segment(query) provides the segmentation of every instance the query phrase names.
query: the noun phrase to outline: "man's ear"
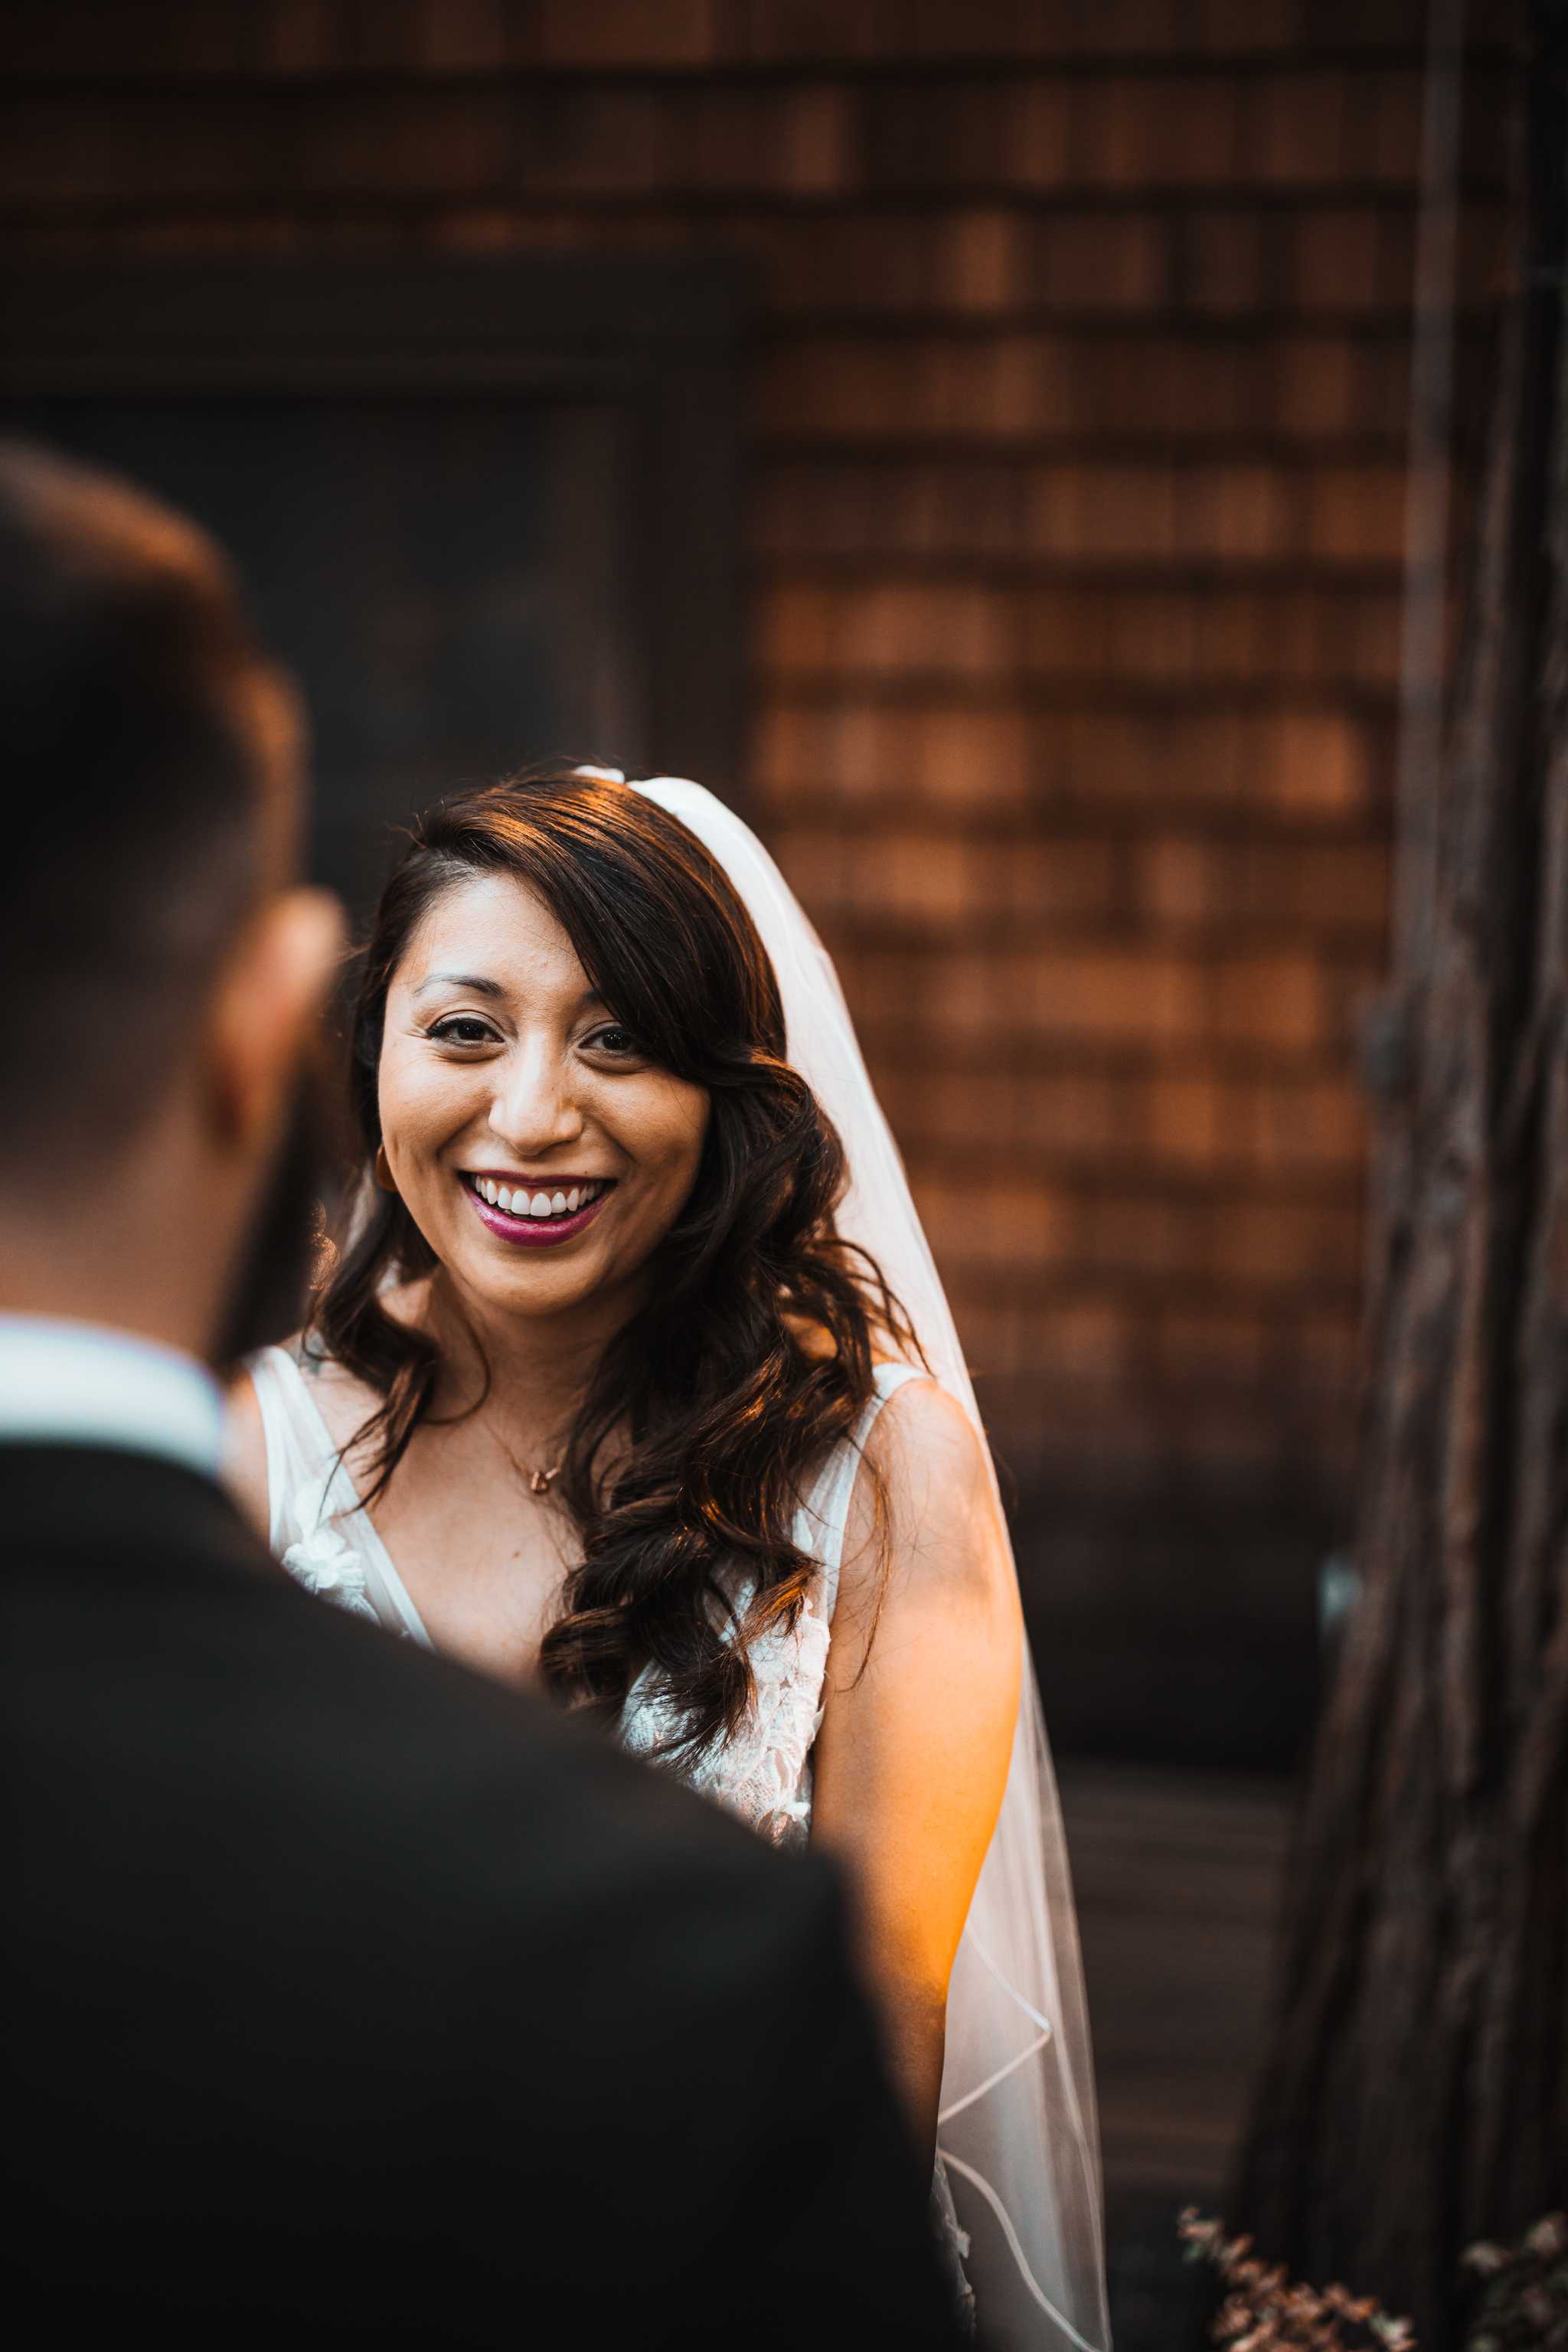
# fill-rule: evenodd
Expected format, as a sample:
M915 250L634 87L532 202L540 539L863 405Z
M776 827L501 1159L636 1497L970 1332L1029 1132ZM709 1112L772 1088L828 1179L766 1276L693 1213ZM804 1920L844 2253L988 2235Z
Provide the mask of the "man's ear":
M223 1150L243 1153L270 1139L288 1104L308 1033L321 1016L344 950L344 917L338 900L324 890L300 888L275 895L250 919L237 937L220 974L206 1029L207 1101L216 1141Z

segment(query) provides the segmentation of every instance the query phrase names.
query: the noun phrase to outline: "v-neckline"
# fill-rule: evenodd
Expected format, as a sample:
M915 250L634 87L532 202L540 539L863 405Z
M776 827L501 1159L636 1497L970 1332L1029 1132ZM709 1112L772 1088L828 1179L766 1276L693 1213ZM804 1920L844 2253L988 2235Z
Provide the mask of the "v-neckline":
M410 1593L363 1500L347 1466L343 1449L337 1444L297 1359L286 1349L277 1350L289 1368L305 1407L335 1458L331 1493L342 1485L345 1498L338 1516L355 1515L360 1522L358 1533L367 1543L388 1595L409 1634L433 1654L437 1649Z

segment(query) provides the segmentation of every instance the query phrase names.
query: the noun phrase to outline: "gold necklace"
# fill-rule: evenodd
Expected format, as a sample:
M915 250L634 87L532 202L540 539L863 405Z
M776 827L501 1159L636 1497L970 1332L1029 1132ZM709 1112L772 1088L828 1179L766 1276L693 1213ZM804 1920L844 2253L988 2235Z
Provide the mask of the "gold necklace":
M564 1465L564 1457L549 1469L534 1467L519 1459L493 1424L487 1422L485 1426L516 1473L526 1479L529 1491L536 1496L547 1496Z

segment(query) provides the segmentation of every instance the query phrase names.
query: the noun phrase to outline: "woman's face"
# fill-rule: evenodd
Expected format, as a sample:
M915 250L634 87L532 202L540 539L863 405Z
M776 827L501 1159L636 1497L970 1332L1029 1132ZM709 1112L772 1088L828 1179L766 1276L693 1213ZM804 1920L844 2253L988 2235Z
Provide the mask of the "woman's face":
M388 993L378 1081L384 1151L396 1189L426 1241L460 1288L492 1309L552 1316L630 1285L681 1213L697 1175L709 1115L708 1092L650 1063L595 992L567 935L548 908L520 882L500 876L472 877L447 887L411 938Z

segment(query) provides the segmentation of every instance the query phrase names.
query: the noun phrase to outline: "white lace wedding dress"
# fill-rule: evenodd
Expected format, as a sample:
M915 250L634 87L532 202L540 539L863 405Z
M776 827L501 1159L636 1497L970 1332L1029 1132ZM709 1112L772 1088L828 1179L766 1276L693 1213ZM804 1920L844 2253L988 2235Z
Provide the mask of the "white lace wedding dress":
M833 1450L796 1515L793 1540L817 1564L816 1585L793 1628L765 1633L752 1648L756 1703L742 1729L704 1756L686 1776L700 1791L724 1805L775 1845L803 1843L809 1838L813 1788L812 1749L822 1717L824 1684L847 1521L862 1449L879 1412L901 1384L921 1375L907 1364L878 1366L872 1396L853 1435ZM313 1594L428 1647L434 1647L419 1612L365 1510L311 1392L311 1374L289 1349L270 1347L249 1362L265 1432L272 1549L292 1576ZM672 1715L648 1670L629 1692L620 1724L621 1739L633 1753L650 1754L674 1728ZM973 2300L961 2263L967 2248L940 2158L933 2185L933 2220L962 2316L972 2321ZM750 1586L739 1581L731 1597L743 1609Z

